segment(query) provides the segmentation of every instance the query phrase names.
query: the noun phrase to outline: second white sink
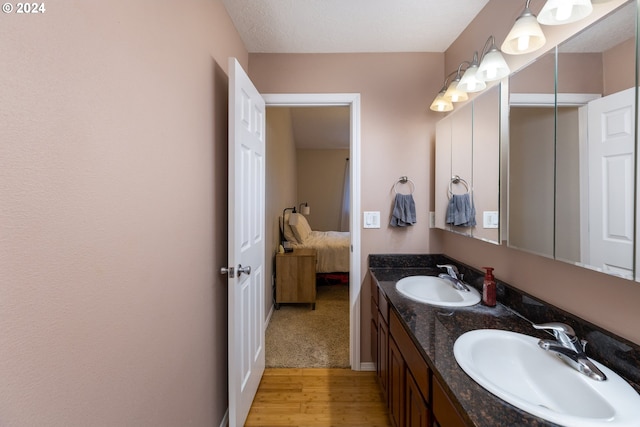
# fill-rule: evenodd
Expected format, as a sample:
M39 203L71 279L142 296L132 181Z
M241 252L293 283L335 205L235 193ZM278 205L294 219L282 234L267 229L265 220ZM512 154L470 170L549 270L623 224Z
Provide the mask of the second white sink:
M537 338L509 331L480 329L468 332L460 336L454 344L454 355L461 368L473 379L490 392L517 407L534 415L564 426L590 427L613 426L621 427L640 426L640 397L630 385L615 373L597 362L593 361L608 378L604 381L596 381L580 373L549 352L539 348Z
M481 298L479 292L474 288L469 285L469 291L461 291L454 288L450 282L435 276L411 276L399 280L396 285L396 289L403 295L413 300L432 305L447 307L455 307L470 306L478 303Z

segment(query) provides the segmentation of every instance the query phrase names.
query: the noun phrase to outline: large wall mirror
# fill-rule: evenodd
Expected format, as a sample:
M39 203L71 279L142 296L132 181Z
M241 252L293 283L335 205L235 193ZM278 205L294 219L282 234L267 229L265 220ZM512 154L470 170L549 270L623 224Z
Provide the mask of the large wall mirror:
M636 32L637 5L635 0L628 2L510 77L508 246L630 279L639 270L634 256L635 236L634 225L635 221L636 109Z

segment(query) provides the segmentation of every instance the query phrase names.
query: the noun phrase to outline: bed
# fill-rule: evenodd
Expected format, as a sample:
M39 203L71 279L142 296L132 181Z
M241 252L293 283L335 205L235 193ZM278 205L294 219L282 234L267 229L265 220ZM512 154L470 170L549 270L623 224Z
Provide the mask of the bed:
M284 239L289 242L293 248L309 248L316 249L317 253L316 273L326 273L349 272L350 250L350 232L328 231L316 231L312 230L304 216L298 213L285 214L283 230Z

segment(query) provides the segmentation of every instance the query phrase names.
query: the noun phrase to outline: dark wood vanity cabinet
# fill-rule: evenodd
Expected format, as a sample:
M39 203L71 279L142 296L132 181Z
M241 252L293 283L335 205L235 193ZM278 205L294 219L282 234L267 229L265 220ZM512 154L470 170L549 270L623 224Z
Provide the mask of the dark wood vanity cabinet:
M397 314L391 310L384 294L373 284L372 289L372 329L375 328L375 338L372 330L372 351L379 382L388 405L390 419L394 427L463 427L467 425L464 419L458 412L441 385L431 371L424 358L405 329Z

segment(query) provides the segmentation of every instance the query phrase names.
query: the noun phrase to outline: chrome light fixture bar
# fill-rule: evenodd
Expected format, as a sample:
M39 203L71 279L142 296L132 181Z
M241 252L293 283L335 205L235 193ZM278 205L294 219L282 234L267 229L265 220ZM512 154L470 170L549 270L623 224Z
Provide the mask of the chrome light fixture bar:
M546 38L535 16L529 8L530 0L527 0L524 10L516 20L511 30L502 44L501 48L503 52L514 55L530 53L542 48L546 42Z

